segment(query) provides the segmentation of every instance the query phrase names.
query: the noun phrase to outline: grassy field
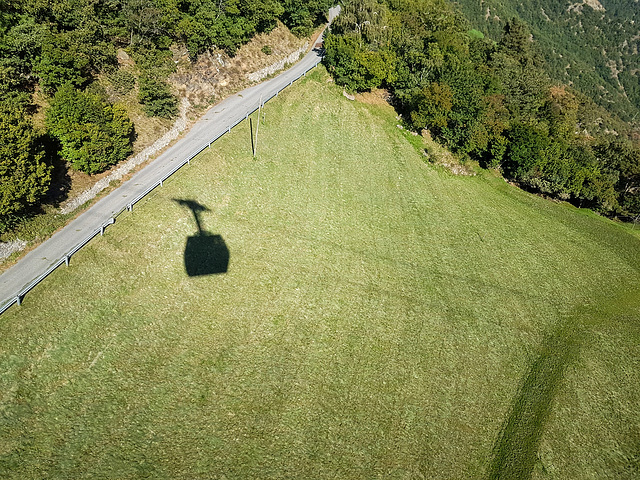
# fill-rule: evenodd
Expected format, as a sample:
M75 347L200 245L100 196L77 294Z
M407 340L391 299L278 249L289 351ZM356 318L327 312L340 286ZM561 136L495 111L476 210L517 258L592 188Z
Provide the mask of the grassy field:
M15 479L383 478L450 479L633 479L640 474L640 240L631 231L589 213L531 196L488 174L464 178L425 163L415 138L396 127L395 113L388 107L348 101L320 70L268 103L259 133L258 159L252 159L248 124L242 124L127 214L25 298L25 303L0 316L0 477ZM223 239L229 253L228 271L215 275L188 276L185 271L185 244L198 232L190 206L200 209L201 237ZM194 258L206 266L206 251Z

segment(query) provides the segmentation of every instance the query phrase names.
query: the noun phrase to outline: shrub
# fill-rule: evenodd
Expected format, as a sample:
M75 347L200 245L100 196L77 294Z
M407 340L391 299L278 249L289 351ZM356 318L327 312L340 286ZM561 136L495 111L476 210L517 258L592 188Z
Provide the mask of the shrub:
M155 116L163 118L172 118L176 116L178 112L177 103L177 98L171 93L167 84L156 79L146 76L140 77L139 88L139 92L138 97L143 106L145 113L149 116Z
M121 95L125 95L131 91L135 86L135 76L129 72L125 70L117 69L109 78L113 86L117 93Z

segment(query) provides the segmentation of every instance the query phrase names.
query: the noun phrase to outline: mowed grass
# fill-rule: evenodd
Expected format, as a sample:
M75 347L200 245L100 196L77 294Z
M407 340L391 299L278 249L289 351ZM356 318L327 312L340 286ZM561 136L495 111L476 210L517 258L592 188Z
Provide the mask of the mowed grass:
M414 138L398 128L391 108L349 101L320 69L267 104L259 132L257 160L252 159L248 123L241 124L118 221L26 297L22 308L13 307L0 318L0 477L16 479L57 478L116 478L193 479L226 478L633 479L640 475L640 241L627 230L597 216L526 194L488 174L462 178L426 164ZM225 274L188 277L184 269L186 239L197 232L192 212L175 200L194 201L207 209L199 214L203 231L223 237L231 256Z

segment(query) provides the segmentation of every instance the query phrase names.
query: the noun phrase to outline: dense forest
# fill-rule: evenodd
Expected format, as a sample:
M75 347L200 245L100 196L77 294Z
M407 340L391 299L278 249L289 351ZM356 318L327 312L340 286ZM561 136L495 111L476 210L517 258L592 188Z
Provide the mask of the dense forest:
M554 80L571 85L626 121L640 120L640 58L638 51L640 44L640 6L636 0L591 0L587 1L567 0L457 0L457 4L474 27L491 37L497 39L508 20L515 16L526 22L546 61L547 71Z
M103 171L131 154L135 130L122 105L111 103L96 79L106 74L116 88L129 91L136 88L139 101L147 115L170 118L177 113L177 100L165 81L175 68L170 47L177 44L186 46L192 60L210 49L224 49L230 56L257 33L268 32L281 21L299 36L307 36L314 27L325 21L325 15L332 2L323 0L0 0L0 234L33 209L51 191L54 168L71 168L91 174ZM35 91L46 97L46 128L35 128L32 116L39 108L34 102ZM137 75L119 69L116 56L117 49L123 49L135 60Z
M346 4L325 41L326 64L338 83L352 90L361 91L381 87L389 89L398 109L413 129L426 130L462 158L475 159L486 168L499 168L505 178L515 181L524 188L614 216L636 220L640 214L640 148L632 139L630 126L607 112L592 99L578 89L554 79L540 47L527 24L516 16L506 20L497 39L493 40L473 27L458 8L444 0L351 0Z

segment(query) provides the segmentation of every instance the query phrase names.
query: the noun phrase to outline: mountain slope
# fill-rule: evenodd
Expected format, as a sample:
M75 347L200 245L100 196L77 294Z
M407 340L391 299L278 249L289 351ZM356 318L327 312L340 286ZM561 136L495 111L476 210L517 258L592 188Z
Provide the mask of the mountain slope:
M640 57L638 53L640 46L640 5L637 0L588 0L583 2L543 0L458 0L457 3L476 29L486 32L493 40L498 40L505 22L512 17L516 16L527 22L544 55L551 74L559 82L571 84L626 121L636 121L640 119Z

